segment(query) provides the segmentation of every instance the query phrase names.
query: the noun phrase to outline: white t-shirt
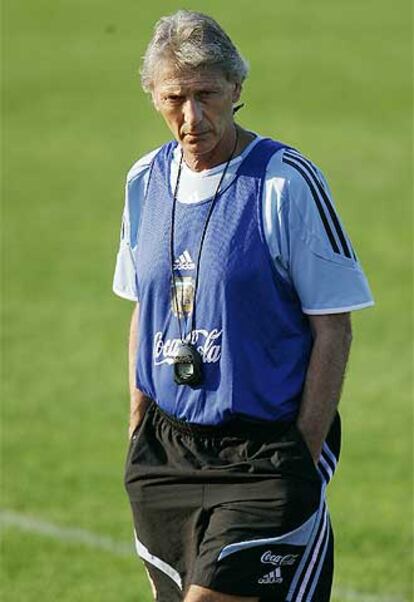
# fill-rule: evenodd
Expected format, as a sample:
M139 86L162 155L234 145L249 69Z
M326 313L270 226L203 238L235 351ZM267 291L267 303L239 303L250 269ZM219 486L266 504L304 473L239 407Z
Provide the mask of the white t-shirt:
M352 248L351 243L337 215L327 183L319 169L300 153L291 149L282 149L272 156L267 166L262 201L263 221L266 240L277 271L286 280L293 285L300 299L303 312L307 314L324 314L348 312L374 305L367 280ZM135 263L135 250L139 234L140 212L148 180L150 163L160 149L156 149L136 162L128 172L120 244L116 264L113 286L115 294L137 302ZM213 197L225 164L199 172L194 172L183 163L177 198L178 203L197 203ZM240 163L263 137L257 136L242 152L230 162L222 187L226 188L235 177ZM175 188L181 151L178 145L174 151L170 174L171 188Z

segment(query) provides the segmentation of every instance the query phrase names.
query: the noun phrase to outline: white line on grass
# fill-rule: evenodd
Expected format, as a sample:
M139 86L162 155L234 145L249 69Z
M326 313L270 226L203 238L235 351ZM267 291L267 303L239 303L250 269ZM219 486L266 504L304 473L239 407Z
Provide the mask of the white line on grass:
M119 556L130 556L134 553L134 549L132 537L130 546L126 543L117 541L109 537L98 535L86 530L78 528L61 527L51 523L23 514L7 510L0 510L0 523L5 527L14 527L24 531L46 536L62 541L70 543L82 544L88 547L103 550Z
M366 592L362 592L354 590L338 587L335 588L333 593L334 599L340 600L340 602L406 602L406 598L398 596L391 595L385 596L375 594L371 594Z
M68 543L81 544L87 547L106 551L119 556L132 556L134 549L132 539L130 544L124 542L120 542L106 536L102 536L86 530L78 528L62 527L28 515L4 509L0 511L0 523L5 527L13 527L28 532L46 536ZM406 602L405 598L397 596L385 596L355 591L350 589L336 588L334 592L334 597L340 600L340 602Z

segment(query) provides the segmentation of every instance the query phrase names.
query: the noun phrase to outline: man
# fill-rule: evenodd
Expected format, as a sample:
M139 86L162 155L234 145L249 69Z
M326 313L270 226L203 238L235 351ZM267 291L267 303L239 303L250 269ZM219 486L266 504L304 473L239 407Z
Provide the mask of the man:
M128 173L123 225L114 283L114 292L136 302L130 330L130 438L125 481L133 512L138 555L144 560L158 602L329 601L333 568L333 540L324 491L336 467L340 445L340 428L337 408L351 340L350 312L373 304L365 277L333 205L328 187L320 171L297 150L239 127L233 119L248 67L225 32L211 18L196 12L180 11L159 21L144 58L141 82L176 139L139 160Z

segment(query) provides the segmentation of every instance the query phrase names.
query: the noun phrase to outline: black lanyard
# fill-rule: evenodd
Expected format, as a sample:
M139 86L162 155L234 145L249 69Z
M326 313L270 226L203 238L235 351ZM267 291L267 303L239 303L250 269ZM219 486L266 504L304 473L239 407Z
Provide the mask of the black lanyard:
M191 321L190 335L195 329L196 296L199 278L199 269L202 250L209 222L219 193L230 163L235 153L238 141L238 129L235 127L236 136L234 146L222 173L207 215L204 225L197 255L196 270L193 298L193 307ZM173 195L172 211L171 216L170 256L171 262L171 275L178 321L180 338L184 343L183 333L181 325L181 315L180 308L178 304L177 288L174 275L174 241L175 217L178 189L181 176L183 161L183 152L182 149L180 159L176 183ZM184 315L183 307L183 303L181 303L181 310Z
M182 170L183 160L183 152L181 149L181 154L178 172L173 197L171 220L170 255L171 263L171 275L173 291L177 313L180 338L180 345L178 346L174 355L174 379L177 385L201 386L203 379L203 362L201 354L194 345L184 340L181 324L181 311L184 316L183 294L181 298L181 306L178 305L177 287L174 275L174 244L175 214L179 184ZM191 325L190 332L185 336L191 339L191 335L195 329L196 299L199 277L199 269L202 250L207 229L217 197L231 161L235 153L238 141L238 131L236 126L235 129L236 136L233 149L222 173L207 215L204 225L201 237L197 256L195 280L192 303Z

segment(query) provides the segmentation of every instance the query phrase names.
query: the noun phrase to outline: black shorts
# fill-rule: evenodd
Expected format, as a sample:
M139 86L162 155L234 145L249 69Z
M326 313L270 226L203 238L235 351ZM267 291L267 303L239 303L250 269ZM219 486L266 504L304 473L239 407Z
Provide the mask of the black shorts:
M337 414L325 444L321 460L317 469L300 433L294 424L280 423L264 423L241 419L220 427L205 427L179 422L164 414L154 404L149 407L141 424L132 437L126 462L125 483L133 512L137 552L144 562L156 592L157 602L181 602L188 587L194 584L232 595L259 597L260 601L324 602L330 599L333 569L333 536L325 500L325 487L333 474L339 454L340 438L340 422Z

